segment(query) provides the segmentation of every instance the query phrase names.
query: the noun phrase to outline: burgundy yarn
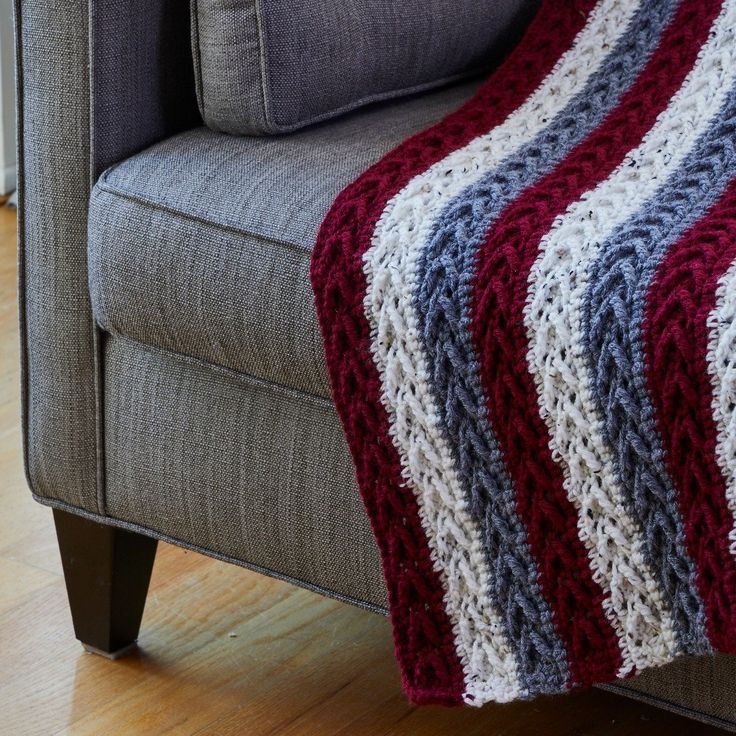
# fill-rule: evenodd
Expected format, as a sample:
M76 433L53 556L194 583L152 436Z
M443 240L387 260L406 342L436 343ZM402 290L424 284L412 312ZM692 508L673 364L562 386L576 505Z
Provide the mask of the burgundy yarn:
M417 174L500 123L534 91L583 26L594 0L545 0L521 43L469 103L434 127L411 138L371 168L338 197L320 229L312 261L311 275L333 394L355 464L359 487L378 543L387 585L397 654L405 690L414 703L460 704L465 687L463 668L456 652L451 623L445 610L443 586L429 554L429 546L419 518L416 498L402 477L400 460L389 434L389 421L381 402L380 379L371 357L369 326L362 307L366 286L361 260L370 243L377 221L390 199Z
M647 360L646 370L647 384L653 400L658 429L663 439L668 470L674 481L684 522L688 549L697 565L699 590L708 611L708 635L715 649L725 653L736 653L736 609L729 603L736 600L736 562L729 548L729 533L733 527L733 515L727 504L725 482L715 460L717 432L712 413L713 392L709 378L707 359L709 334L707 318L715 306L718 282L736 257L736 181L733 181L715 205L672 246L659 266L648 295L644 328Z
M527 529L529 541L538 566L541 587L552 608L556 628L567 649L572 684L586 685L615 678L622 662L617 638L602 609L603 593L593 579L586 550L578 535L577 513L565 492L561 467L551 456L549 432L538 411L536 386L527 366L528 341L523 320L529 273L538 254L541 238L551 229L554 219L588 190L605 180L651 127L690 71L722 3L711 0L696 11L688 2L680 6L648 64L608 117L553 170L516 198L495 223L478 254L473 309L473 331L490 418L515 489L519 513ZM596 650L600 655L592 660L586 654Z

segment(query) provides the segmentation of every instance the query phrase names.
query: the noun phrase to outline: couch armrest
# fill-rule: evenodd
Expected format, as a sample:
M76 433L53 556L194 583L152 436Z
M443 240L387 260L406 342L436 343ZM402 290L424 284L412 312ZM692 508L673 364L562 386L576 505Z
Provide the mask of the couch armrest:
M104 513L103 467L98 346L99 336L91 314L87 275L87 209L91 186L99 173L113 162L180 130L198 124L190 50L188 3L178 0L15 0L18 96L19 186L19 265L24 449L27 478L36 497L58 500L89 511Z

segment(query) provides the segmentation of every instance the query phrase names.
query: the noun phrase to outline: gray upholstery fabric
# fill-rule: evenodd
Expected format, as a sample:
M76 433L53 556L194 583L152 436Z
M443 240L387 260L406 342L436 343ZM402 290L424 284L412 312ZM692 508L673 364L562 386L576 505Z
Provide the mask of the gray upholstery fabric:
M19 202L21 351L24 363L23 385L26 469L32 488L41 495L64 499L88 509L97 509L96 404L93 324L85 287L87 273L84 247L90 159L88 79L84 71L88 64L86 2L58 2L38 3L16 0L16 37L20 44L17 61L19 132Z
M89 252L90 281L95 316L106 330L322 396L330 394L308 276L310 252L322 219L338 192L379 157L407 136L459 106L476 86L467 84L427 96L365 111L282 138L234 138L203 129L187 132L153 147L107 172L95 188L91 199Z
M241 134L284 133L370 102L424 90L486 69L513 43L538 4L537 0L495 0L489 3L472 0L308 0L191 0L193 47L200 107L205 122L215 130Z
M646 671L636 678L611 685L604 688L681 714L717 726L730 732L736 732L736 656L717 655L716 657L701 657L679 660L660 669Z
M188 58L188 19L175 9L176 0L138 0L122 4L113 0L95 0L90 9L87 0L15 0L18 80L21 332L26 469L32 487L39 495L63 499L89 509L99 509L95 337L86 284L86 214L92 175L119 158L191 124L197 112Z
M91 36L92 134L93 176L95 180L104 169L159 140L166 138L182 130L201 125L196 99L191 48L188 42L190 31L188 14L182 10L182 0L89 0L92 28Z
M120 338L110 338L105 345L105 417L106 509L112 517L139 524L169 536L369 604L385 608L386 594L375 543L359 496L348 451L332 402L225 371L217 371L190 359L163 354Z

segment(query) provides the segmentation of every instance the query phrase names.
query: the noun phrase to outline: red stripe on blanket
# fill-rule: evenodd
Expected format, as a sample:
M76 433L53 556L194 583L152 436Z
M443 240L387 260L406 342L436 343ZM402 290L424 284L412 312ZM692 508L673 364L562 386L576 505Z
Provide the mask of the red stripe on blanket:
M699 591L706 605L708 634L713 647L724 653L736 653L736 609L729 603L736 599L736 562L729 549L729 534L735 522L727 504L725 483L716 459L717 430L712 411L713 394L707 359L709 335L707 318L715 306L718 282L736 257L736 181L733 181L717 203L671 247L659 266L648 295L644 325L647 383L656 412L656 423L664 443L667 467L677 490L688 549L697 566Z
M530 545L539 565L541 587L554 612L555 625L567 649L572 683L586 685L614 678L622 663L617 638L603 611L603 591L593 579L588 556L577 530L577 511L567 497L560 465L551 457L549 432L539 413L537 391L525 358L529 348L523 318L530 270L538 255L541 238L551 229L554 219L588 190L607 178L653 124L657 116L667 106L692 66L722 3L711 1L696 10L691 3L680 7L643 72L600 126L568 155L556 168L523 193L503 213L489 232L478 256L472 330L479 357L488 413L517 493L518 511L528 529ZM592 650L599 654L592 660L588 655Z
M434 127L411 138L370 169L338 197L321 228L313 254L311 276L335 402L353 455L360 489L380 549L394 629L396 649L405 691L417 703L461 703L465 687L463 670L456 651L451 624L445 608L443 586L430 558L427 539L420 522L416 497L403 481L400 458L389 435L389 420L381 401L380 378L371 356L369 326L363 311L363 299L367 288L361 258L370 245L375 226L390 199L416 175L504 120L542 81L562 53L569 48L594 4L593 0L560 3L555 0L545 0L522 41L471 102Z

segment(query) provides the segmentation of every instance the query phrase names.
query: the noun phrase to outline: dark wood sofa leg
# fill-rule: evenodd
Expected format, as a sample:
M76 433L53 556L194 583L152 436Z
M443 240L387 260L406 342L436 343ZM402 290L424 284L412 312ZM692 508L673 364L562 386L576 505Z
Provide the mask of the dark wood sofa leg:
M80 516L56 509L53 513L75 633L86 649L113 659L122 656L132 648L138 635L157 546L157 540L133 532L91 521Z

